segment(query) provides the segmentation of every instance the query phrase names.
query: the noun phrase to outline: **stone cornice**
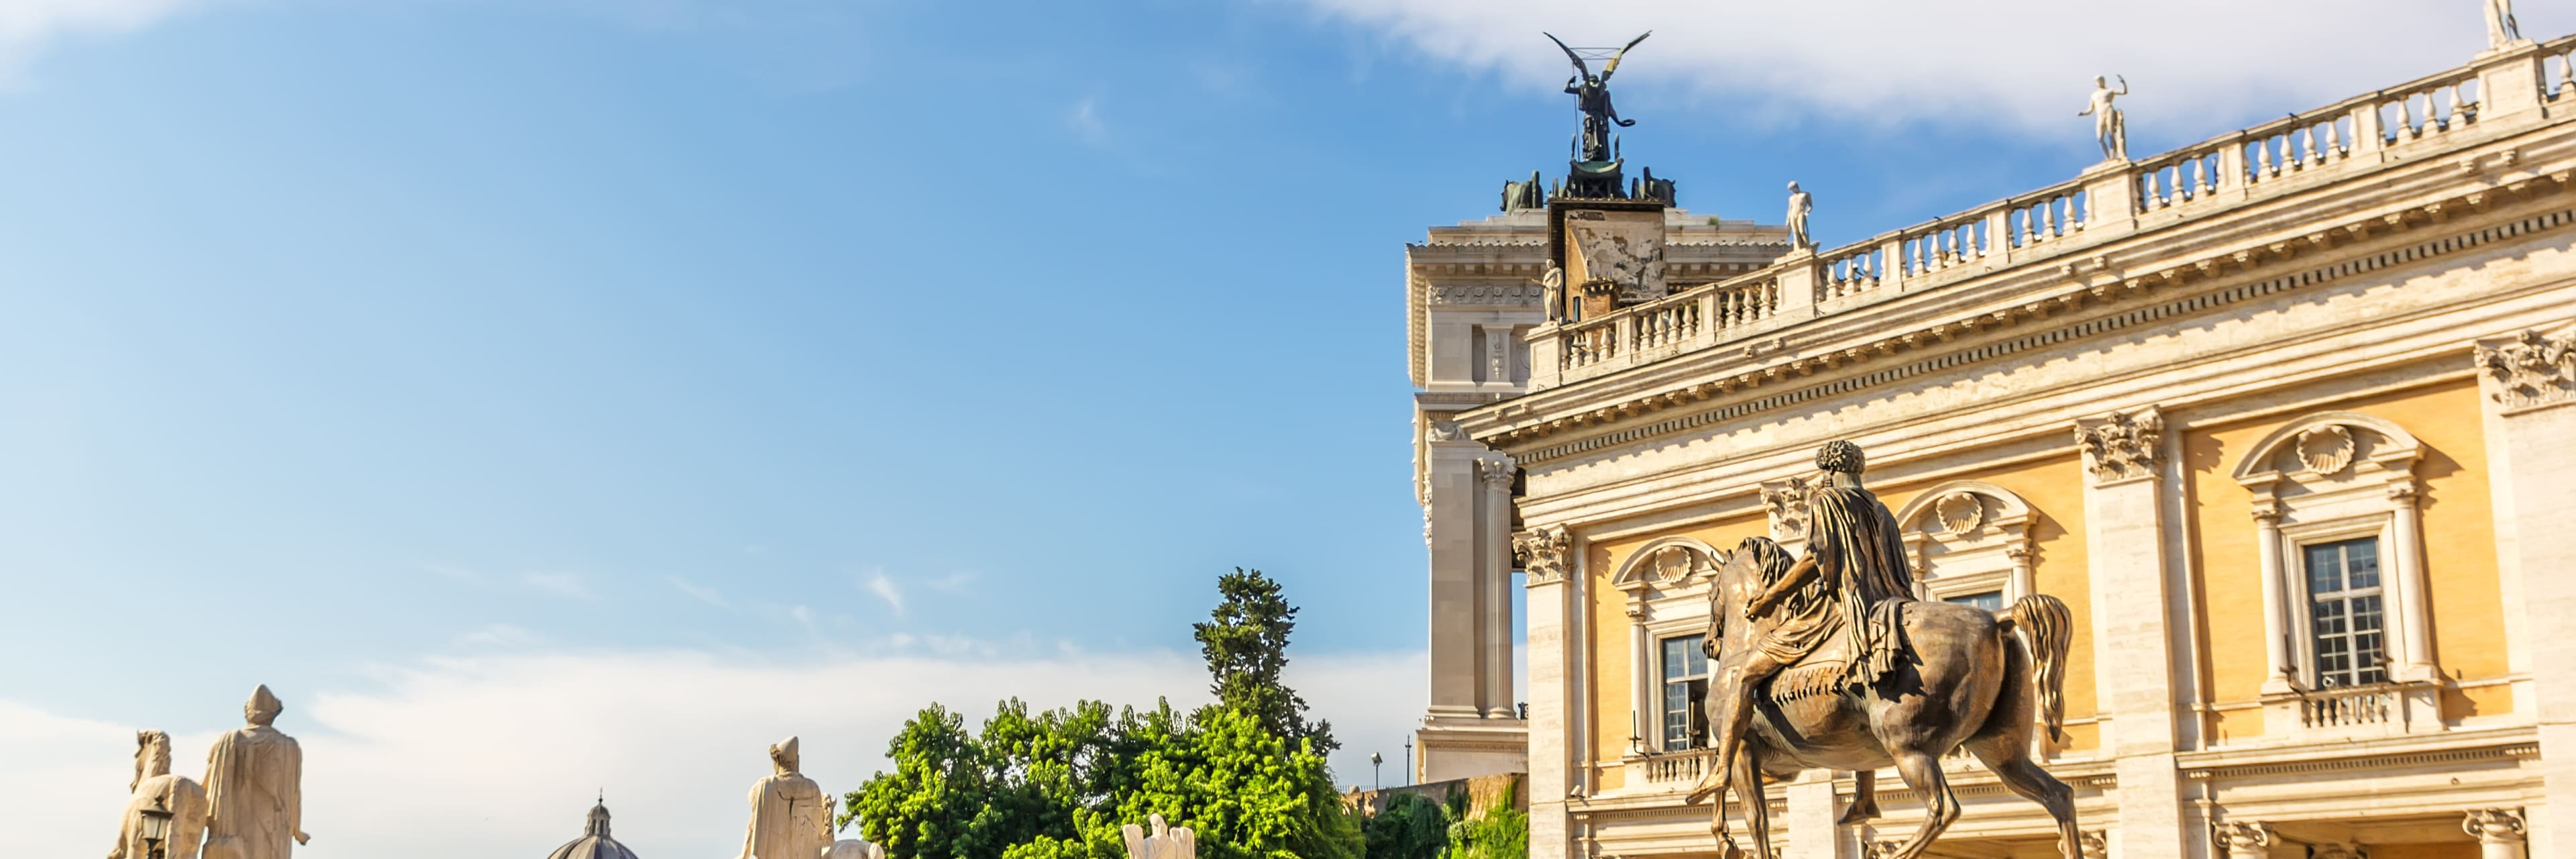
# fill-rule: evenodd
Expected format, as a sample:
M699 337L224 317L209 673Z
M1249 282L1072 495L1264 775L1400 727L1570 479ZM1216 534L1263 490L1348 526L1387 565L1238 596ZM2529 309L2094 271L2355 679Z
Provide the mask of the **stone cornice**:
M1774 341L1691 353L1599 378L1531 394L1470 412L1461 420L1473 435L1533 465L1827 396L1882 385L1930 371L1983 362L2062 341L2456 252L2488 241L2567 227L2576 217L2547 207L2570 182L2570 170L2462 184L2456 166L2416 165L2449 175L2450 196L2369 207L2292 196L2232 216L2267 222L2288 211L2355 211L2326 223L2292 222L2296 236L2260 236L2231 244L2192 240L2215 227L2242 236L2241 226L2194 221L2131 236L2115 247L2102 247L2079 277L2037 266L2017 267L1886 302L1871 312L1821 317L1780 331ZM2407 187L2398 176L2362 187L2318 186L2315 195L2373 195ZM1796 386L1800 378L1850 365L1876 368L1820 385ZM2478 227L2437 232L2463 211L2481 215ZM2300 269L2295 263L2302 254L2321 258L2334 251L2332 263ZM2156 258L2167 264L2126 268L2113 261ZM2576 163L2576 137L2552 142ZM1900 365L1904 353L1933 353Z

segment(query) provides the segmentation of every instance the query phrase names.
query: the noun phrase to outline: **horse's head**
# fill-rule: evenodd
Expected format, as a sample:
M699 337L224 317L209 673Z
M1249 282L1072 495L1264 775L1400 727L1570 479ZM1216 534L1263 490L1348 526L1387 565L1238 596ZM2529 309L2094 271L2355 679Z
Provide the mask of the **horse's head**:
M171 762L170 740L166 733L155 730L144 730L137 733L138 748L135 759L135 779L129 786L130 792L145 779L169 774Z
M1711 617L1713 626L1723 630L1720 640L1733 644L1750 639L1750 626L1742 621L1742 608L1794 566L1794 559L1789 552L1767 537L1746 537L1716 570L1711 591Z

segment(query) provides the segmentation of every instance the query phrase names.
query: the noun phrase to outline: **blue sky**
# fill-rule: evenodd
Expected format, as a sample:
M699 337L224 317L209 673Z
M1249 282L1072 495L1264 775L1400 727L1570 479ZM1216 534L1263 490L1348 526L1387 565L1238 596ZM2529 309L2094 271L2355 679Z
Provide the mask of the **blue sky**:
M1591 44L1657 29L1617 77L1627 155L1676 180L1691 210L1775 222L1790 178L1817 194L1816 232L1830 246L2064 179L2097 159L2079 110L2094 73L2127 75L2134 150L2143 154L2464 62L2482 38L2476 11L2381 0L2323 22L2292 9L2251 10L2192 50L2114 9L1984 0L1937 15L1899 3L1798 4L1856 26L1831 36L1771 5L1612 3L1589 15L1534 0L1038 3L371 0L9 0L0 27L0 531L0 728L43 739L0 748L0 796L67 797L63 818L0 821L0 841L83 849L110 836L134 726L180 733L182 773L255 682L288 698L287 730L357 763L315 777L430 779L470 795L506 771L524 788L420 852L543 850L572 834L593 786L645 810L619 830L649 856L723 849L766 741L796 730L827 789L855 787L904 713L936 697L980 715L999 694L1141 702L1202 687L1189 631L1226 568L1265 568L1305 607L1297 648L1317 701L1351 745L1339 775L1364 783L1367 751L1396 752L1421 703L1422 523L1410 497L1400 247L1432 225L1485 216L1502 181L1559 164L1575 118L1546 29ZM313 856L392 856L355 799L312 816ZM2566 4L2521 3L2525 31L2545 38L2576 22Z

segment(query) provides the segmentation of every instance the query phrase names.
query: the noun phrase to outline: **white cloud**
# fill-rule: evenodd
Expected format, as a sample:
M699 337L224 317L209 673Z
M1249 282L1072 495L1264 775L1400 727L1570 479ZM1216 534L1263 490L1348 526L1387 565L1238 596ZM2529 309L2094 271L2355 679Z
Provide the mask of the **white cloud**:
M864 581L864 587L871 593L887 603L898 616L904 614L906 608L902 589L882 571L877 571L870 574Z
M461 855L536 855L576 836L594 790L605 789L618 837L645 856L728 856L739 846L747 785L768 772L765 745L793 733L802 736L807 773L837 795L882 767L885 744L918 708L939 700L978 723L999 699L1013 694L1046 708L1086 698L1146 707L1162 694L1184 707L1205 700L1205 675L1195 654L1068 655L1052 650L1034 657L985 660L874 656L798 664L689 652L523 654L438 660L386 673L381 689L280 692L289 708L279 723L305 746L306 829L316 837L298 859L439 859ZM0 839L17 856L77 856L104 849L129 780L135 726L173 729L180 773L196 777L215 732L234 727L232 702L177 702L131 726L67 717L0 700L0 808ZM1422 658L1417 655L1298 658L1290 678L1347 743L1335 766L1342 782L1366 782L1368 751L1385 751L1392 766L1421 706Z
M0 73L20 64L53 40L74 36L105 36L134 31L162 20L190 6L203 5L204 0L0 0Z
M1067 127L1085 143L1095 146L1105 146L1110 140L1110 132L1098 109L1098 98L1085 96L1076 103L1067 118Z
M593 600L598 597L581 574L572 572L529 572L520 576L520 585L531 589L571 599Z
M731 604L721 593L711 588L697 585L677 576L668 576L667 581L677 589L688 596L703 603L720 608L730 608Z
M1571 71L1567 60L1540 32L1551 31L1576 46L1616 45L1645 30L1655 34L1623 62L1612 89L1672 88L1753 98L1767 117L1869 122L1927 121L1972 126L2007 124L2082 140L2089 122L2078 118L2094 75L2122 74L2136 87L2130 115L2133 134L2192 141L2277 113L2314 107L2464 63L2486 43L2477 3L2412 0L2352 0L2325 14L2306 4L2250 4L2234 0L2167 0L2154 4L2081 3L2062 0L1814 0L1798 3L1745 2L1567 3L1550 0L1302 0L1327 14L1388 36L1398 47L1466 68L1499 72L1519 87L1553 92ZM2526 34L2545 39L2576 23L2576 0L2522 1L2516 11Z

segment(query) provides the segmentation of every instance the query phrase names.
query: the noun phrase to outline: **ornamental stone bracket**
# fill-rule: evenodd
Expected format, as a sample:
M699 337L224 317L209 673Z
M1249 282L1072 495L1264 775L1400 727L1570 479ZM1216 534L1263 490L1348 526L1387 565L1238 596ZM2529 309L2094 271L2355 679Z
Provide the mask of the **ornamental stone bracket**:
M2107 830L2096 830L2079 832L2079 851L2081 859L2106 859L2109 856Z
M2097 486L2152 477L2157 473L2163 427L2160 411L2154 405L2137 412L2114 411L2100 418L2078 419L2074 436Z
M2489 397L2509 413L2576 402L2576 328L2553 337L2536 330L2526 330L2513 337L2499 341L2482 341L2472 345L2472 357Z
M1543 526L1515 535L1513 549L1520 565L1526 574L1526 586L1533 587L1563 580L1569 572L1567 568L1571 552L1571 535L1562 526Z

